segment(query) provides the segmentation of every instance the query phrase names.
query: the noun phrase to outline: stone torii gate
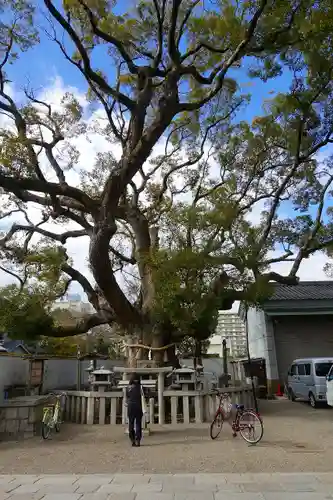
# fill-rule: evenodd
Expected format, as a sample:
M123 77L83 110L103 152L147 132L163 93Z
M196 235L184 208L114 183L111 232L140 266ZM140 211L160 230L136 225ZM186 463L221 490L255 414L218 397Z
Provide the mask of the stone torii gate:
M156 387L156 384L152 383L151 376L157 376L158 409L158 421L159 425L163 425L165 423L165 419L164 396L163 397L164 389L164 379L166 374L173 371L173 367L140 368L118 367L114 367L113 370L117 373L122 373L122 382L118 385L123 386L124 390L124 396L123 400L125 405L126 397L125 398L126 387L131 374L135 373L139 375L146 375L147 379L141 380L142 386L148 388ZM123 416L125 413L123 410Z

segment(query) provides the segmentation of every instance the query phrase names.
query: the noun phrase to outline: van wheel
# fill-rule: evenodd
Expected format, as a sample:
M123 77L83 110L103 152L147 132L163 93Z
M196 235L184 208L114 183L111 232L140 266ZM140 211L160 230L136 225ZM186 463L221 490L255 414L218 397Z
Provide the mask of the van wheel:
M296 399L294 394L291 388L288 388L288 398L289 400L294 402L295 400Z
M310 392L309 395L309 403L312 408L316 408L317 407L317 403L315 398L313 394L313 393Z

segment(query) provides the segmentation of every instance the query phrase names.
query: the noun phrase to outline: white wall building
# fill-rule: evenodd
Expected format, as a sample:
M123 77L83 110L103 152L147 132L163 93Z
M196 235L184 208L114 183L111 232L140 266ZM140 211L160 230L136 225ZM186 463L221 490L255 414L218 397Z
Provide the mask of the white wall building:
M68 294L63 297L55 302L52 309L61 309L86 314L93 313L94 309L92 305L88 302L82 302L80 294Z
M208 354L217 354L222 357L223 353L222 341L226 338L229 356L233 358L238 358L246 356L246 338L245 325L242 319L237 314L224 311L219 311L218 322L215 334L210 338L210 345L208 349Z
M326 281L304 281L296 285L274 283L274 293L266 301L261 304L261 309L249 308L248 313L248 330L250 355L252 359L259 358L265 361L268 392L275 395L279 385L285 385L288 375L288 371L294 359L307 358L333 358L333 280ZM239 311L241 317L245 318L245 310L242 304Z

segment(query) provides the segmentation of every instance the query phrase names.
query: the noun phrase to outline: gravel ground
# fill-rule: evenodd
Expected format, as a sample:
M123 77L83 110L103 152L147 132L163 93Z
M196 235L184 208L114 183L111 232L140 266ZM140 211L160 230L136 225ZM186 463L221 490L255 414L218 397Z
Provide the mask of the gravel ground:
M104 473L127 472L149 473L238 472L331 472L333 460L333 412L330 408L312 409L305 404L280 400L260 402L260 410L264 420L265 432L262 442L254 447L248 446L240 436L236 439L232 438L230 429L227 425L218 440L212 441L209 437L209 425L155 427L152 434L146 437L141 448L131 448L122 426L87 426L64 424L59 434L54 434L51 440L46 441L36 438L20 442L0 442L0 474Z

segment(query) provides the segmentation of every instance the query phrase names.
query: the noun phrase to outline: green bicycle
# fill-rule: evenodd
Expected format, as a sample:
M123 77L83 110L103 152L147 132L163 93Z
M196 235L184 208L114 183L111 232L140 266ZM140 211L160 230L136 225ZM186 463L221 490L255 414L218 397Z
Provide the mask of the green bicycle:
M60 433L61 415L61 399L63 396L67 396L65 392L58 394L51 393L50 395L55 396L56 400L56 403L51 405L46 406L43 410L42 429L42 435L43 439L48 439L53 429Z

